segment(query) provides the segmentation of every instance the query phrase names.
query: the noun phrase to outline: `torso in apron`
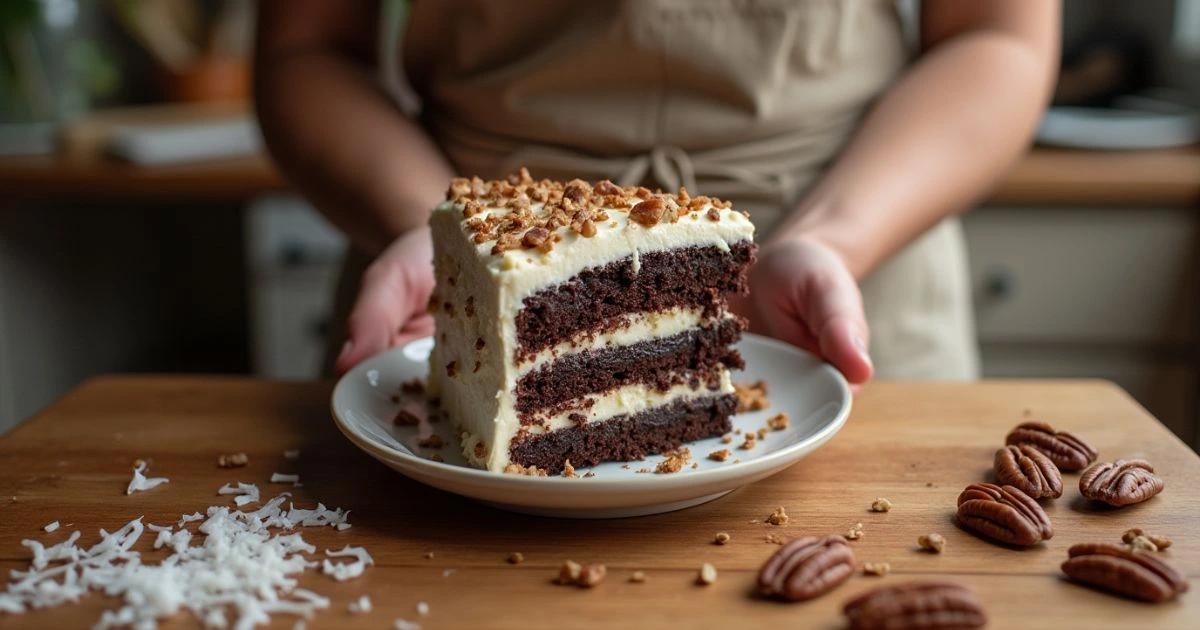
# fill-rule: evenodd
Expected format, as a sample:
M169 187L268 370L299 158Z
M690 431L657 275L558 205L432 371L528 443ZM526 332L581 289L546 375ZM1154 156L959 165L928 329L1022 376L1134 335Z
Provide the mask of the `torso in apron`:
M843 147L870 103L902 72L908 57L898 14L889 0L415 0L404 29L382 29L402 34L402 42L383 40L382 51L403 59L383 66L400 72L422 102L421 120L460 174L495 178L527 165L535 177L601 179L673 190L685 184L692 193L721 196L750 211L761 241ZM896 258L907 261L902 271L887 272L887 264L874 275L887 276L886 291L872 291L872 278L864 283L864 295L873 332L872 353L882 376L970 377L974 355L962 356L971 335L969 306L953 278L922 278L917 275L947 275L938 260L956 265L957 226L942 226ZM929 286L954 285L951 290L912 296L916 288ZM912 370L915 351L922 369Z

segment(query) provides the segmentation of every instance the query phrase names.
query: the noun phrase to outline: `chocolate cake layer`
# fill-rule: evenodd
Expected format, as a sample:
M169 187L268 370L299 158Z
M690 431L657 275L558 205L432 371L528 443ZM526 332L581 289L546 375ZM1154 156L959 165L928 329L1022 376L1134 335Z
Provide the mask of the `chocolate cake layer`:
M580 272L569 280L526 297L523 310L515 317L519 358L526 358L544 349L565 341L580 331L603 329L621 315L641 311L662 311L673 307L697 305L713 313L722 304L724 293L744 293L748 286L748 271L755 258L756 246L751 242L734 243L727 252L715 247L692 247L646 253L640 256L640 269L635 273L632 257Z
M524 466L535 466L552 473L561 473L565 461L570 460L574 467L587 467L606 461L628 461L663 452L692 441L724 434L731 430L730 417L736 409L736 397L731 395L681 400L630 416L620 416L605 421L589 423L548 433L518 437L509 451L512 461Z
M744 367L738 352L729 347L740 338L744 323L737 318L724 318L703 327L691 329L672 336L638 342L631 345L592 350L567 355L531 371L519 379L516 386L516 409L524 422L532 412L557 407L590 394L603 393L624 385L641 383L662 392L693 377L698 373L711 373L718 364L733 369Z

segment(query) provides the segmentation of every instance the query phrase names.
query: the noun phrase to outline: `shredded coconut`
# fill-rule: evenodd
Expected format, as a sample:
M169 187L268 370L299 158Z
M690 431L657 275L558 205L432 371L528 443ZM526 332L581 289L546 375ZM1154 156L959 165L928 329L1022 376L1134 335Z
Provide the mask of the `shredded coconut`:
M277 472L272 474L270 481L272 483L288 483L299 484L299 474L286 474Z
M369 613L372 609L372 604L370 599L367 595L363 595L357 600L350 603L348 607L349 612L355 614Z
M421 625L401 618L397 618L394 622L393 626L395 630L421 630Z
M126 494L130 495L137 492L151 489L160 485L168 483L169 479L164 477L148 478L144 475L149 466L144 462L139 462L133 470L133 476L126 490Z
M60 528L60 523L56 520L44 526L43 529L45 532L50 533L55 531Z
M76 530L64 541L48 547L36 540L21 541L32 554L29 570L13 570L6 592L0 592L0 613L19 613L77 602L91 590L122 600L117 608L104 611L94 627L99 630L117 627L156 629L159 620L187 610L206 627L246 630L270 622L272 614L292 615L305 619L331 604L328 598L296 586L301 572L321 565L304 556L318 551L297 532L289 532L296 527L347 525L348 512L319 505L313 509L282 507L291 495L285 492L253 511L239 511L223 505L181 517L177 527L144 523L140 516L115 532L99 531L99 541L87 548L77 546L82 534ZM355 561L332 566L338 580L360 575L374 561L363 548L347 546L341 550L327 552L330 557L351 556ZM158 564L144 564L140 551L132 550L147 530L155 535L154 549L169 548L170 554ZM242 498L258 491L250 483L217 491ZM193 533L184 525L201 520ZM144 469L135 469L135 480Z
M326 550L326 555L330 557L354 557L355 561L344 563L335 563L328 559L324 560L322 564L322 572L338 581L345 581L362 575L366 566L373 565L373 559L364 548L347 545L338 551Z
M289 449L284 451L283 455L285 459L290 460L297 460L300 455L300 449Z
M416 610L418 614L422 616L426 616L429 614L430 610L428 603L421 601L416 604Z
M258 485L238 482L236 487L226 484L218 490L218 495L235 495L234 502L237 506L241 507L251 503L257 503L260 499L260 493Z

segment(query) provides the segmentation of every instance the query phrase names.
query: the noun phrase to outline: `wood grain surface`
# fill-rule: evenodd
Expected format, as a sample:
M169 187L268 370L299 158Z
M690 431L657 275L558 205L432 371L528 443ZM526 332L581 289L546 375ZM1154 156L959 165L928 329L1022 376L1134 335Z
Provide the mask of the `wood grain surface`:
M357 451L337 432L328 416L329 385L272 383L238 378L106 377L90 381L0 442L0 570L23 568L29 559L23 537L54 543L78 528L91 545L99 528L113 529L142 514L157 523L228 501L214 494L221 484L237 480L259 483L265 498L285 489L295 491L298 506L317 502L353 510L350 530L306 529L303 536L319 548L364 545L378 563L360 579L340 584L318 574L306 575L301 584L334 598L330 608L308 622L308 627L387 628L399 616L431 628L696 627L842 627L840 603L875 585L930 578L951 580L974 587L986 604L993 628L1193 627L1200 616L1200 586L1168 604L1152 606L1112 597L1067 582L1058 569L1071 543L1119 540L1123 530L1136 526L1174 539L1171 549L1161 554L1194 580L1200 573L1200 459L1114 385L1096 381L1013 381L970 384L872 383L858 398L849 424L830 443L783 473L705 505L672 514L611 521L570 521L508 514L414 484ZM954 526L955 496L968 483L989 479L993 453L1024 411L1089 439L1105 460L1140 456L1152 461L1166 481L1166 491L1147 503L1118 510L1089 505L1078 496L1077 475L1065 475L1066 494L1045 506L1056 528L1053 540L1020 552L989 544ZM846 585L811 603L786 604L758 599L752 591L757 567L776 549L765 536L840 533L862 521L866 536L851 543L860 562L890 562L892 573L884 578L855 576ZM112 601L92 594L79 605L0 619L0 628L89 627ZM608 580L591 591L551 584L559 565L567 558L608 565ZM134 458L153 459L151 473L171 478L169 485L128 497L123 494ZM941 532L949 543L941 556L917 551L916 538L928 532ZM249 454L249 466L234 471L216 467L217 455L239 451ZM694 583L701 562L712 562L721 573L716 584L705 588ZM362 594L370 594L376 608L370 615L350 616L345 605ZM304 487L272 486L266 482L273 472L299 472ZM765 524L764 518L779 505L792 517L781 528ZM875 497L887 497L894 506L888 514L868 511ZM39 528L53 520L74 524L48 535ZM182 615L164 627L195 627L195 621ZM725 547L710 543L718 530L733 536ZM646 584L626 582L633 570L646 571ZM431 614L418 620L415 605L427 601ZM283 450L301 448L299 461L286 461ZM504 560L518 550L526 562L513 566ZM293 618L277 615L276 627L291 627Z

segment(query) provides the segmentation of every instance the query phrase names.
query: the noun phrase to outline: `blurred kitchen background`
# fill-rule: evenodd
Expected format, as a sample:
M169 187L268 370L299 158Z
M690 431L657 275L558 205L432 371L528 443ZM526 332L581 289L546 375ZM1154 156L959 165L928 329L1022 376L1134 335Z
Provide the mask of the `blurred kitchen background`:
M220 372L289 379L317 378L344 238L286 187L264 156L248 103L254 7L251 0L0 0L0 433L26 418L91 375L107 372ZM1200 434L1200 0L1078 0L1065 2L1063 75L1035 147L966 219L984 371L988 377L1096 377L1117 381L1194 448Z

